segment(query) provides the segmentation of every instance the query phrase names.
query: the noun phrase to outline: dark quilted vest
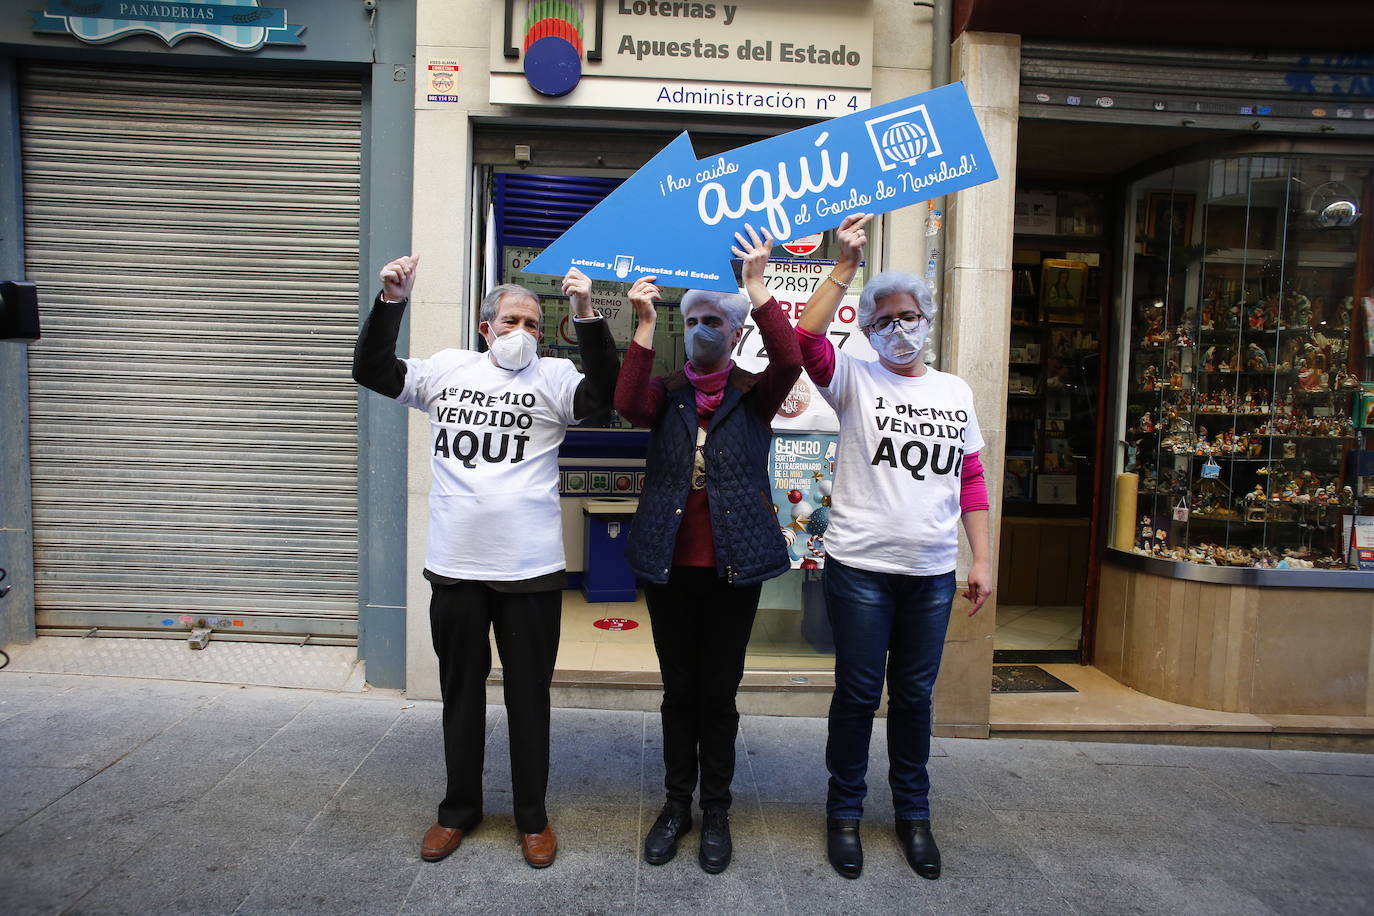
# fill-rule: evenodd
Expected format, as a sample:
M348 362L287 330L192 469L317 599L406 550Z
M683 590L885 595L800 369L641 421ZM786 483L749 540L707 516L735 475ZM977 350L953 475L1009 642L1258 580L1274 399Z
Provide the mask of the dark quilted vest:
M731 373L721 404L711 419L705 445L706 484L718 574L736 585L750 584L780 575L791 566L772 501L767 465L772 435L770 425L754 411L749 393L757 377L737 367ZM680 371L665 378L668 398L665 410L652 431L648 453L646 480L625 552L630 568L641 578L662 585L668 578L677 536L690 488L698 424L694 389Z

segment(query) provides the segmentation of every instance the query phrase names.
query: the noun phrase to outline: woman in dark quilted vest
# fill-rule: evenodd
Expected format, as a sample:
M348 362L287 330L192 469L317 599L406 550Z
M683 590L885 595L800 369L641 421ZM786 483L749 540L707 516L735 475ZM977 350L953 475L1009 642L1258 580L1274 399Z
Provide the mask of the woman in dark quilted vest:
M617 384L614 407L631 424L652 428L644 490L625 552L630 565L643 584L665 691L661 708L667 801L643 843L645 861L660 866L675 856L679 839L692 828L691 801L699 779L702 820L698 863L710 874L725 870L732 856L729 816L738 716L735 699L763 581L787 570L790 564L773 507L767 469L772 419L801 373L800 350L792 328L764 283L764 271L774 240L746 225L748 238L736 232L735 256L743 260L743 277L770 365L758 375L735 366L730 354L740 342L749 303L739 294L691 290L681 300L687 363L681 371L650 379L658 290L653 276L641 278L629 290L638 323Z

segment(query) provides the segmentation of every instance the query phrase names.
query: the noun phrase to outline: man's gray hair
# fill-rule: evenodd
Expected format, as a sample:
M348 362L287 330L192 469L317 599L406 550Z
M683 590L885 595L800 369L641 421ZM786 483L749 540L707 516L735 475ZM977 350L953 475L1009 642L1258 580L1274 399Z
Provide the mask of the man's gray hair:
M906 293L911 295L916 302L920 313L932 322L938 310L929 287L923 279L914 274L894 270L881 272L868 280L861 293L857 313L857 323L861 329L871 324L878 300L896 294Z
M721 291L701 290L690 290L681 298L680 309L685 321L688 308L694 305L714 305L721 311L733 329L743 328L749 311L749 300L743 295Z
M507 283L499 285L486 294L481 303L479 315L482 322L493 322L497 317L501 300L508 295L514 295L522 298L527 297L533 300L540 311L542 318L542 307L538 295L529 289L520 285Z

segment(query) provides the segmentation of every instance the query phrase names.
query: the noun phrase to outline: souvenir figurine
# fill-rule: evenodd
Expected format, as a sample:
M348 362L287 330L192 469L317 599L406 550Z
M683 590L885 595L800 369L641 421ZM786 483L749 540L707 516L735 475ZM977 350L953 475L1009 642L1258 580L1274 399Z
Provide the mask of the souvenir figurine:
M1202 306L1200 330L1214 330L1214 315L1215 311L1213 302L1207 299Z
M1265 324L1265 309L1261 306L1257 305L1251 311L1246 322L1250 330L1260 330L1264 328Z
M1269 369L1270 367L1268 356L1262 347L1258 343L1250 342L1247 348L1247 358L1246 365L1247 369L1259 371Z
M1204 371L1211 372L1216 371L1216 361L1215 357L1216 351L1216 346L1210 346L1204 353L1203 363Z
M1139 379L1139 389L1143 392L1150 392L1156 389L1158 382L1158 370L1152 365L1146 366Z
M1297 362L1297 372L1298 386L1299 390L1309 391L1314 390L1317 380L1315 371L1310 367L1306 358L1299 358Z
M1150 318L1150 324L1146 332L1145 343L1147 347L1159 347L1168 343L1171 337L1164 321L1164 316L1157 310Z
M1312 317L1312 303L1307 297L1300 293L1294 293L1291 298L1292 310L1291 316L1288 326L1294 328L1304 328L1309 327Z

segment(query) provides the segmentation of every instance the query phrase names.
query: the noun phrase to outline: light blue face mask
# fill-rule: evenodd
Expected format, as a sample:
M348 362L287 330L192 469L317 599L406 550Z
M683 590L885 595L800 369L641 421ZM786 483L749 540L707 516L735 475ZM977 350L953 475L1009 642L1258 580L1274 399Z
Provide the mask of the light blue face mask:
M722 329L702 324L698 324L687 329L685 335L685 346L688 359L697 367L717 365L725 356L728 347L726 335Z

